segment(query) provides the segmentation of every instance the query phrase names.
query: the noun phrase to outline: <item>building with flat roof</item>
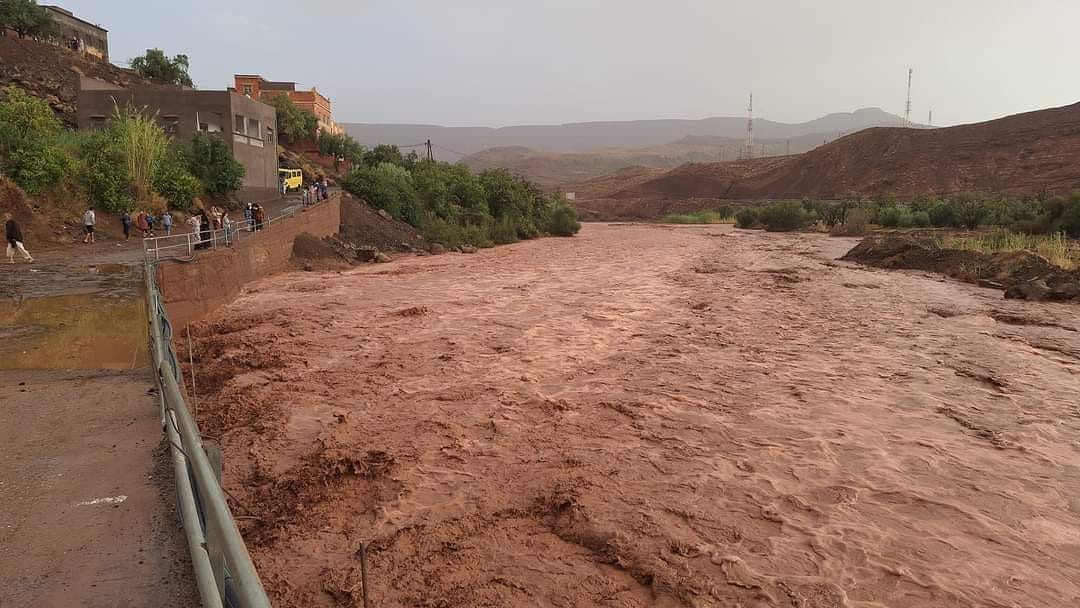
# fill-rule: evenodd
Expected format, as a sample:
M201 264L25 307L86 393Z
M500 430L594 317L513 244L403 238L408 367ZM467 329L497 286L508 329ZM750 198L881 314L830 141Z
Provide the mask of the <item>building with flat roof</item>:
M99 129L104 127L117 108L130 104L154 114L167 133L177 138L191 138L199 132L222 138L229 145L234 157L245 167L244 188L240 194L241 198L269 198L278 192L278 168L276 110L272 106L230 91L207 91L175 86L145 85L125 89L84 78L78 97L78 125L80 129Z
M71 46L74 41L82 41L81 50L87 54L103 61L109 61L108 37L108 31L100 26L75 16L72 12L59 6L50 5L41 6L48 11L57 27L59 35L66 44Z
M300 108L314 114L318 120L319 130L325 132L336 134L343 134L343 129L334 122L332 116L332 108L330 99L319 93L315 87L309 90L296 90L296 82L269 81L258 75L234 75L234 89L237 93L256 100L266 101L278 95L285 95Z

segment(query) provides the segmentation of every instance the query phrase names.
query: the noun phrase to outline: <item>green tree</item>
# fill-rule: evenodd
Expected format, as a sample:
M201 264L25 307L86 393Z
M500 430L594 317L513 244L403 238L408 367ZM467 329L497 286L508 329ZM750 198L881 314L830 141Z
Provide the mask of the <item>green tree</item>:
M314 114L300 108L284 94L279 94L272 97L268 102L276 109L278 133L288 142L293 143L302 140L315 138L318 130L318 119Z
M189 164L190 172L202 183L207 193L217 196L223 196L241 189L245 172L243 165L235 159L227 144L221 138L199 133L193 139L190 147Z
M364 163L371 167L377 167L385 163L389 163L399 166L404 166L404 158L396 145L380 144L364 154Z
M5 90L6 100L0 104L0 170L29 193L36 194L62 180L71 167L71 159L58 141L63 129L62 124L45 102L30 95L20 89L11 87Z
M77 140L76 155L79 160L79 168L78 175L90 201L97 207L114 213L133 210L134 202L130 186L131 180L123 150L114 133L107 131L80 132Z
M182 149L172 149L162 160L158 165L154 174L153 183L154 190L164 198L172 208L185 210L190 209L195 199L199 194L203 187L198 178L191 174L188 168L188 158Z
M29 36L37 38L46 38L56 35L56 26L49 11L37 4L36 0L0 0L0 29L9 28L15 31L21 39Z
M189 74L189 57L184 54L177 54L170 60L162 50L157 48L147 50L145 54L131 60L130 65L133 70L143 77L164 84L171 84L189 86L193 86L193 82Z

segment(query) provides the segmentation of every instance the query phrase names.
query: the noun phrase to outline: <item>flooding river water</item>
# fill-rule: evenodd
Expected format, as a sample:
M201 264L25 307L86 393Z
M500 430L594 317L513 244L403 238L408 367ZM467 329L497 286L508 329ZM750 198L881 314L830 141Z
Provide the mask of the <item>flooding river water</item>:
M574 239L545 239L463 255L412 258L340 273L294 273L263 281L198 329L199 423L225 447L225 480L260 572L278 607L360 605L360 545L366 545L372 606L501 606L1060 607L1080 605L1080 308L1010 301L991 291L924 274L871 269L834 261L855 242L818 235L745 232L723 227L589 225Z

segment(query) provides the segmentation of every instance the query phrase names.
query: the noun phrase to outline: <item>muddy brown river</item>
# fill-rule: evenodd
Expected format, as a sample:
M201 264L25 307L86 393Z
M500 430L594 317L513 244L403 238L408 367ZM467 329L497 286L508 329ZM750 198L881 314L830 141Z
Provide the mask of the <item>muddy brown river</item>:
M545 239L463 255L410 258L340 273L293 273L262 281L198 329L199 423L225 447L225 482L254 557L276 607L361 606L360 545L366 548L372 607L591 606L798 607L1064 607L1080 605L1080 307L1007 301L995 292L925 274L871 269L836 261L855 241L818 235L745 232L719 226L677 227L593 224L571 239Z

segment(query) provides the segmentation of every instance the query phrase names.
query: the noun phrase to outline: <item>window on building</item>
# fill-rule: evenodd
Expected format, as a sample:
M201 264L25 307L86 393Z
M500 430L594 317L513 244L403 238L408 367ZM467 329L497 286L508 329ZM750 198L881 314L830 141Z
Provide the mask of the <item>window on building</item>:
M252 118L247 118L247 125L246 134L250 137L255 138L259 138L261 134L261 125L259 120Z
M179 132L179 116L163 116L161 119L161 125L166 134L175 135Z
M274 139L274 129L270 127L267 127L266 132L266 141L271 144L273 144L275 140Z
M107 123L107 116L92 116L90 119L90 129L95 130L105 130Z
M248 84L244 84L246 85L243 85L243 94L248 97L251 98L253 95L253 89L252 85Z
M234 117L234 129L235 133L242 134L246 134L246 122L244 117L237 113Z

